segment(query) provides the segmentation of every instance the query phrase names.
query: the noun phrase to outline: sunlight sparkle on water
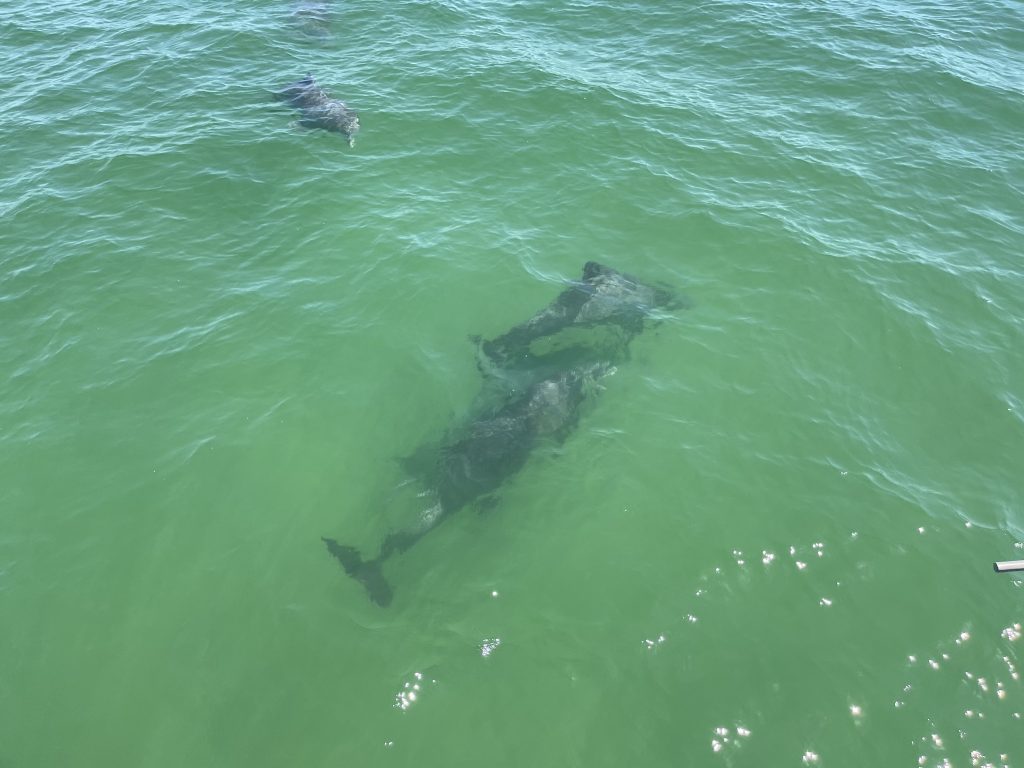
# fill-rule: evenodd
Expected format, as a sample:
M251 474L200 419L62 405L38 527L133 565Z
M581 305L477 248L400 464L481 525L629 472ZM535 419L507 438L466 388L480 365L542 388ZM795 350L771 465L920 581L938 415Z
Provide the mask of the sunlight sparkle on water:
M643 642L646 648L652 649L665 642L666 638L663 634L654 639L645 639Z
M501 644L501 638L489 638L491 639L486 639L481 643L480 650L482 657L486 658L492 654L494 650L498 648Z
M1007 656L1003 656L1002 658L1007 667L1012 679L1016 681L1020 679L1020 676L1016 669L1016 668L1011 659Z
M711 748L714 753L719 753L728 746L732 749L738 748L740 742L737 739L747 738L752 734L750 730L740 725L735 725L735 737L730 735L730 728L723 726L718 726L713 731L713 736L711 740Z
M421 690L421 683L423 679L423 675L419 672L415 672L413 676L413 680L405 683L402 690L397 693L395 697L395 707L404 711L409 709L419 698Z

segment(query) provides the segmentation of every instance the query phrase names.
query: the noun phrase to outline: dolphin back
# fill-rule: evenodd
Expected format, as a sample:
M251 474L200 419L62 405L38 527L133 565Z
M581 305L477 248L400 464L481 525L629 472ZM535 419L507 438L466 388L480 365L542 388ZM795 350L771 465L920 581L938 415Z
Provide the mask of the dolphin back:
M274 98L295 107L302 107L309 94L319 89L319 88L312 74L308 72L306 76L273 92Z

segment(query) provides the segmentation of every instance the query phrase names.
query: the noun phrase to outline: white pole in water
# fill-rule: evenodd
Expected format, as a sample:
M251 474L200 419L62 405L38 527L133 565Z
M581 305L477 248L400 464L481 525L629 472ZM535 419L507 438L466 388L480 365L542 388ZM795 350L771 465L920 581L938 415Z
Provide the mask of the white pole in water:
M1012 561L1001 561L993 563L995 572L1024 571L1024 560L1016 560Z

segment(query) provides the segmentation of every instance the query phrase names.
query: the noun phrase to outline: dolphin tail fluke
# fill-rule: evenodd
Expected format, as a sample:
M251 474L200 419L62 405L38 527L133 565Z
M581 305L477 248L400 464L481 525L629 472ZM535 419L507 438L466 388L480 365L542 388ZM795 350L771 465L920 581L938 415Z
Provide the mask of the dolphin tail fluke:
M381 567L382 561L380 557L370 560L364 560L358 550L352 546L341 545L334 539L322 537L329 553L339 561L346 573L354 578L364 586L371 601L382 606L390 605L393 595L393 590L386 580Z

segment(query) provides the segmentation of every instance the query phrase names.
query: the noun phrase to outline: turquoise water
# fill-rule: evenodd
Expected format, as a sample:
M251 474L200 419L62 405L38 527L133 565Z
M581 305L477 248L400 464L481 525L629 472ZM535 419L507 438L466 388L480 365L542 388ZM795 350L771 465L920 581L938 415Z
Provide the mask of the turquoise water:
M292 4L46 3L30 0L0 18L1 133L0 211L0 766L707 766L1024 765L1024 578L992 574L991 561L1024 557L1024 6L1019 2L626 3L438 2ZM548 304L589 258L678 288L690 303L646 331L561 448L537 452L484 515L466 508L386 567L396 600L383 610L324 552L321 535L370 551L417 514L415 492L397 459L465 419L481 383L470 335L496 336ZM333 133L304 130L269 93L309 72L361 114L355 148Z

